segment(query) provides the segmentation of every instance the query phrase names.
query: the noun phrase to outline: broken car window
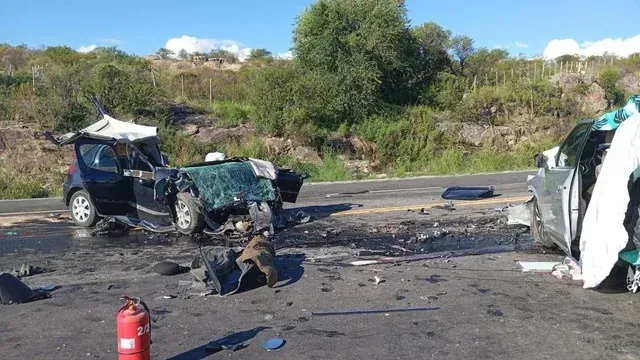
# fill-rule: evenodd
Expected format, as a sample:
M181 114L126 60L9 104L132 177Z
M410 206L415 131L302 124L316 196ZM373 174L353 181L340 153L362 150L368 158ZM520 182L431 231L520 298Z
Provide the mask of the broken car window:
M80 146L80 150L84 163L90 168L102 171L115 173L119 173L116 154L110 146L103 144L84 144Z
M566 139L559 152L558 155L557 165L561 167L573 167L576 165L577 157L578 152L583 139L587 134L591 124L579 124L569 135Z

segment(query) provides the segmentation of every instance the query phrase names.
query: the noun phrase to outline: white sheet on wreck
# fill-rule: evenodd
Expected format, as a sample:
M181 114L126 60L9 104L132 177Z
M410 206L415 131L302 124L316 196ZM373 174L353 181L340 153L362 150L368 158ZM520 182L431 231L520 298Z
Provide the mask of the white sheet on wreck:
M630 177L633 181L638 178L638 171L640 167L640 113L630 117L619 125L608 152L606 160L602 165L592 196L583 221L580 244L582 269L584 280L584 288L595 288L606 278L617 261L620 253L628 243L629 236L623 224L630 199L628 184Z

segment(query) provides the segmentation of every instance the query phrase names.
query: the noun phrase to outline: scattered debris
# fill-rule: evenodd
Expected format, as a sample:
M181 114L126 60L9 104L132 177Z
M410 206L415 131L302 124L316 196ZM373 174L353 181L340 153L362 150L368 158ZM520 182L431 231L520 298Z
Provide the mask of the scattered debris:
M390 247L395 249L410 253L413 251L410 250L405 248L398 245L391 245Z
M375 284L377 285L383 282L385 282L385 280L380 278L381 277L375 276L374 275Z
M193 296L195 296L206 297L206 296L214 294L214 290L212 289L207 289L207 290L197 293L188 293L188 295Z
M362 256L360 257L369 256L377 256L384 255L385 253L385 251L367 250L361 250L356 253L356 256Z
M420 212L419 213L419 214L424 215L431 215L431 213L427 211L426 210L425 208L421 208Z
M455 203L451 201L447 202L446 203L433 206L433 208L438 209L450 211L454 211L455 209Z
M39 288L39 290L46 291L52 291L56 289L56 286L52 284L48 284Z
M311 221L312 217L303 211L299 210L289 216L288 223L291 224L305 224Z
M0 303L5 305L14 304L20 304L50 297L50 291L46 291L41 289L33 290L12 274L4 273L0 275Z
M18 234L19 233L12 231L10 231L5 234L8 236L17 236Z
M270 314L266 314L268 315L265 315L264 320L267 321L273 320L274 316L275 315Z
M26 277L39 274L44 272L45 271L41 268L36 266L34 266L27 264L22 264L19 268L15 268L11 271L15 276L19 278Z
M533 197L521 205L506 208L507 210L507 225L521 225L530 226L533 213L533 209L532 205L533 201Z
M106 217L97 222L91 234L93 236L120 236L124 234L128 231L129 226L120 222L116 221L116 219L112 217Z
M561 264L557 262L536 262L518 261L518 263L521 267L523 272L542 272L551 273L556 265Z
M274 338L272 339L266 340L263 345L263 348L268 351L275 350L281 348L286 342L285 340L278 338Z
M166 299L173 299L177 297L174 295L165 295L161 298Z
M394 257L381 257L375 260L359 260L348 263L353 266L363 266L368 265L389 263L408 262L414 261L435 259L468 256L484 254L488 254L504 252L504 246L496 246L494 247L488 247L481 250L475 249L459 250L443 252L428 253Z
M485 198L489 198L494 196L494 189L492 186L476 187L453 186L446 189L441 197L447 200L475 200Z
M386 309L357 310L345 310L339 311L317 312L312 312L312 315L317 316L349 315L369 314L384 313L393 313L408 312L425 311L438 310L440 307L417 307L415 308Z
M583 280L581 268L579 264L572 259L566 256L562 264L558 264L554 266L551 275L558 279L568 278L576 281Z
M489 305L487 310L487 314L498 317L502 317L504 314L499 308L498 306L494 305Z
M189 268L180 266L179 264L172 262L167 261L158 263L153 267L153 271L161 275L170 276L180 274L185 272L189 270Z
M58 218L62 215L59 213L50 213L49 216L51 218Z
M369 193L369 190L365 190L361 191L352 192L338 193L333 193L325 195L326 198L332 198L347 197L351 197L354 195L358 195L365 194Z

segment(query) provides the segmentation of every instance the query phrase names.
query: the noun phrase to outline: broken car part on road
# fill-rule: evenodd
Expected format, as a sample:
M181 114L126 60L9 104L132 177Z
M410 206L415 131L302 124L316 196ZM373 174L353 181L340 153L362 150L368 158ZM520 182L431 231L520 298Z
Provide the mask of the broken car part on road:
M446 189L442 195L442 199L449 200L473 200L494 197L494 188L491 186L478 187L460 186L454 186Z
M262 235L255 235L239 255L232 249L212 249L213 254L209 255L200 247L198 256L193 260L191 273L196 280L213 286L216 293L222 296L230 295L240 291L265 285L272 288L278 282L277 270L274 265L275 249L266 237Z
M299 174L287 169L277 169L269 162L257 159L235 158L211 161L180 168L169 168L166 156L160 152L157 127L140 125L115 119L107 115L96 100L92 99L103 119L84 129L55 139L48 131L45 136L59 146L74 144L77 163L69 167L67 180L63 186L63 199L69 208L72 219L78 226L87 227L93 226L102 217L108 220L96 229L96 235L112 232L113 221L155 232L162 232L176 230L186 235L203 231L207 234L229 236L231 232L241 236L267 231L273 233L273 227L280 227L280 216L283 202L296 202L304 180L308 175ZM227 224L231 217L233 224Z
M312 312L312 315L317 316L325 316L348 315L360 315L364 314L391 313L412 312L437 310L441 307L417 307L415 308L386 309L374 309L346 310L336 311L316 312Z
M0 303L5 305L25 303L49 297L51 291L55 289L55 287L48 286L33 290L12 274L4 273L0 275Z

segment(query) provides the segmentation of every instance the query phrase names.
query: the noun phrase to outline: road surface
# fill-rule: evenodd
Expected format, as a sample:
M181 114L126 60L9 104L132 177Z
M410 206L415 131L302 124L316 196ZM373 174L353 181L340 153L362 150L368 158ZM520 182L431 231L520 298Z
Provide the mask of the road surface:
M599 292L583 290L579 282L557 280L547 274L521 273L517 260L562 261L563 254L534 246L526 226L506 226L502 204L524 198L526 172L485 175L307 185L294 208L314 213L314 221L279 232L271 241L278 248L276 260L279 282L276 288L259 287L227 297L197 295L201 291L191 288L190 275L163 276L153 273L153 265L167 259L188 267L197 253L194 239L173 234L150 234L135 230L122 236L92 237L88 231L74 227L66 216L52 217L47 213L61 211L54 199L0 202L0 270L18 268L24 263L43 268L46 272L23 278L24 282L34 288L49 284L56 286L51 298L18 305L0 306L0 359L116 359L115 317L122 294L140 296L151 308L152 358L177 360L214 359L456 359L638 359L637 322L628 316L638 311L634 295L614 287ZM441 202L440 194L449 185L493 185L501 196L483 201L456 202L456 211L428 207ZM235 333L246 345L235 353L207 351L207 343ZM313 312L353 310L399 309L432 308L427 311L340 316L316 316ZM424 260L360 266L350 266L352 260L376 259L380 256L421 256ZM287 341L283 348L268 353L260 346L267 339L277 337ZM427 207L426 213L406 210ZM235 245L212 241L208 245ZM44 215L26 215L43 211Z
M434 177L424 177L405 179L381 180L372 180L349 182L309 184L304 185L297 203L288 207L300 207L323 206L350 203L357 204L359 208L390 208L407 206L415 208L430 203L441 201L440 196L445 189L450 186L494 186L499 197L498 201L510 202L512 198L517 201L523 196L527 195L525 182L528 175L533 174L532 170L521 172L507 172L491 174ZM23 214L41 214L66 212L65 207L61 198L48 198L42 199L8 200L0 201L0 216L11 216Z

